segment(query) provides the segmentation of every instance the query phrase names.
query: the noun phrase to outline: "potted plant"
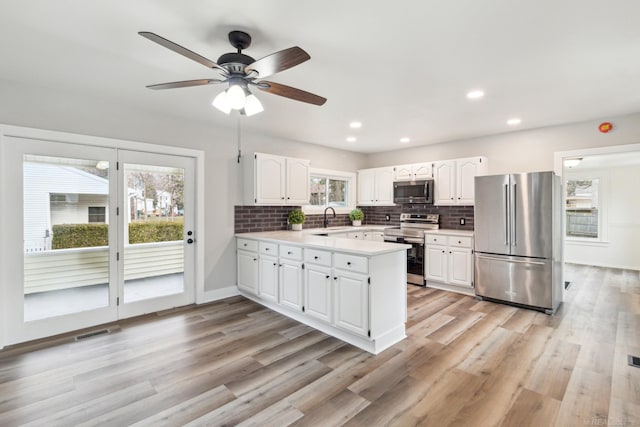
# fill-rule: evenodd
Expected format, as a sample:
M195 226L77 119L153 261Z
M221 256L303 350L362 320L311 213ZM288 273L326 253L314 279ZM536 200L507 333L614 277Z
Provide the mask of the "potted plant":
M298 231L302 230L302 225L305 221L305 214L299 209L295 209L290 211L288 215L288 223L291 224L291 229Z
M361 226L362 222L364 218L364 214L362 210L358 208L354 208L349 214L349 217L352 222L353 227L354 226Z

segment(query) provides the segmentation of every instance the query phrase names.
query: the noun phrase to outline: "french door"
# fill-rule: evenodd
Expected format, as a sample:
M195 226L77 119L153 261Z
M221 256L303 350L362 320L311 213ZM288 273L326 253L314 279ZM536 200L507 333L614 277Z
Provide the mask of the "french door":
M22 138L5 137L4 143L3 172L5 176L7 199L12 207L4 219L6 234L4 242L5 267L5 344L13 344L105 323L123 318L194 303L194 196L195 162L193 158Z

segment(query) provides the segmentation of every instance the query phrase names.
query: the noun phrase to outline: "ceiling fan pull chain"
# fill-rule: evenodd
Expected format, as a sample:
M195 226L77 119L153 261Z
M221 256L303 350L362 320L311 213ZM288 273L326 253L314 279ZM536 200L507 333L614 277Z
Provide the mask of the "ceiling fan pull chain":
M238 150L237 163L240 164L241 160L241 128L240 123L241 117L240 113L237 117L237 144Z

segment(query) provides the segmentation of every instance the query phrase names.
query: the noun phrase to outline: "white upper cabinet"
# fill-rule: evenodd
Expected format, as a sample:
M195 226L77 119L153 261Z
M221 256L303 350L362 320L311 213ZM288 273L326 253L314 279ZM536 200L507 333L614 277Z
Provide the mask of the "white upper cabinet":
M392 167L368 169L358 171L357 185L358 189L358 205L393 205L393 188L394 172Z
M455 184L455 179L456 175L455 168L455 160L448 161L434 162L434 205L456 205Z
M432 163L424 163L420 163L404 165L394 166L394 181L405 181L422 180L432 178Z
M474 157L445 161L435 162L433 170L435 185L435 194L434 205L473 205L475 200L474 193L474 177L486 174L488 169L488 162L486 157Z
M286 158L286 183L285 187L286 197L286 204L293 204L300 205L309 203L310 195L310 161L304 159Z
M246 204L269 205L299 205L309 203L310 186L309 160L292 158L260 153L255 153L252 158L245 159L245 178L244 188Z

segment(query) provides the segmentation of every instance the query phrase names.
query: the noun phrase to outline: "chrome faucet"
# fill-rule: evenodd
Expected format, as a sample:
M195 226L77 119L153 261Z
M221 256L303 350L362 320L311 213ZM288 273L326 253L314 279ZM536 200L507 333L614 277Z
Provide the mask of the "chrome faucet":
M336 213L333 207L326 207L324 211L324 228L327 228L329 221L327 218L327 210L331 209L333 213L333 218L337 217L336 216Z

